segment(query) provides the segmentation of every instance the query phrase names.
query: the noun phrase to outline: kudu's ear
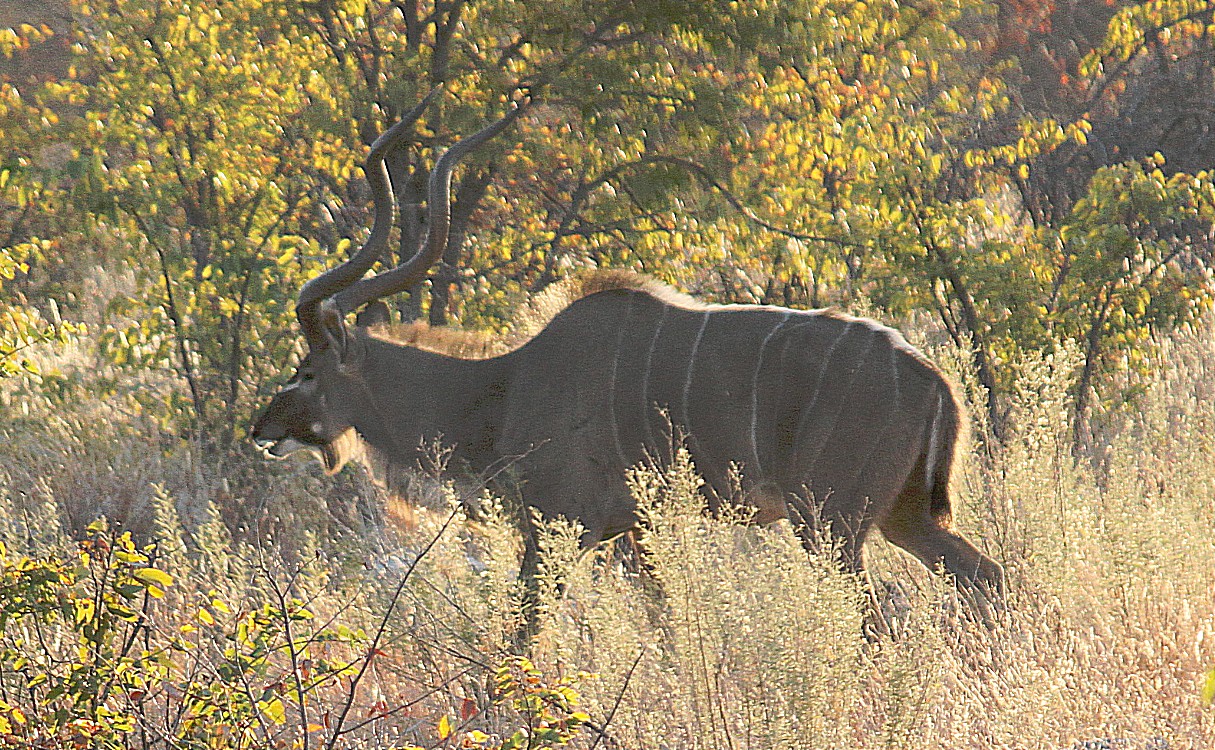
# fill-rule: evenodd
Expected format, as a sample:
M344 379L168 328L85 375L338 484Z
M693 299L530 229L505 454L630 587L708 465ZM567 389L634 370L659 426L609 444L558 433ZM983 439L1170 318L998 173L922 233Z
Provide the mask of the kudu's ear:
M356 316L356 325L363 327L367 327L375 325L386 324L390 321L390 313L388 305L382 300L375 300L364 307Z
M320 306L320 326L326 340L327 346L333 349L338 356L339 362L345 362L347 358L349 337L341 311L332 300L327 300Z

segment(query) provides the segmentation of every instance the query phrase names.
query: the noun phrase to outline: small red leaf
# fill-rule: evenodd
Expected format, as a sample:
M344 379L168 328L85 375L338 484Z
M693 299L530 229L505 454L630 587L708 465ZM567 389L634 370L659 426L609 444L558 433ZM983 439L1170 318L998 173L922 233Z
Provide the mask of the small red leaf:
M460 710L461 720L466 721L473 717L477 712L476 702L469 698L464 698L461 703Z

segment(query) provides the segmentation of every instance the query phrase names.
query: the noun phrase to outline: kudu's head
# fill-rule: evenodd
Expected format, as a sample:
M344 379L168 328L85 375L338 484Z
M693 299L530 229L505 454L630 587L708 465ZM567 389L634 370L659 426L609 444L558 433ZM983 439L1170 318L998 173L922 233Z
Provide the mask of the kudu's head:
M319 454L329 472L335 472L348 460L355 445L356 414L375 414L367 379L369 369L378 366L368 356L369 337L362 326L348 327L344 318L349 312L420 283L447 247L451 213L450 186L452 171L462 158L509 126L524 110L530 99L517 102L509 113L477 133L454 144L436 161L428 182L426 234L414 256L397 267L368 278L362 278L384 253L394 219L395 199L385 160L388 153L408 135L439 89L435 90L374 142L363 168L374 198L374 223L368 240L347 261L306 282L300 293L295 311L309 350L290 381L274 396L253 427L252 438L270 457L281 458L305 448Z

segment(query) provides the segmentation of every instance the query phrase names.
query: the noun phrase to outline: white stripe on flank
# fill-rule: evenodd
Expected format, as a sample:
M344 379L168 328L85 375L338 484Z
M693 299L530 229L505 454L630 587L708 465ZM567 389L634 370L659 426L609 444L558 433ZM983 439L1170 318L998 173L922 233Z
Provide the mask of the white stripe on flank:
M641 393L642 399L642 418L646 434L646 448L654 447L654 436L650 424L650 410L654 405L650 403L648 391L653 359L657 342L669 310L669 306L663 305L659 321L646 357Z
M940 424L943 417L943 398L938 392L937 401L937 407L933 419L930 437L928 454L925 465L925 491L931 496L935 475L935 466L940 448Z
M630 294L625 318L622 324L620 324L616 342L616 350L612 364L610 382L608 388L608 408L611 420L612 434L616 450L622 466L627 468L629 464L625 456L620 440L616 408L615 395L618 373L618 367L621 351L623 337L631 320L633 305L637 291Z
M752 395L751 440L753 452L755 476L757 480L762 476L762 471L757 442L758 410L758 386L766 348L773 337L785 326L794 312L790 310L786 312L782 318L767 335L762 343L757 356L757 362L752 385Z
M817 377L815 389L809 402L805 410L806 415L810 413L816 403L825 379L826 372L832 357L839 343L847 334L856 321L849 320L838 337L833 342L824 355L824 359Z
M891 431L891 425L895 423L901 399L898 369L897 350L887 339L886 344L891 345L890 356L892 369L894 402L892 406L888 409L880 430L876 434L867 451L860 445L856 446L859 455L864 457L858 464L855 472L849 479L850 486L858 487L857 483L869 467L867 458L880 454L880 448L885 442ZM876 336L884 336L882 328L873 329ZM863 494L859 489L857 494Z
M897 411L900 407L901 402L900 383L898 368L898 361L897 357L898 351L897 347L891 345L891 361L893 384L893 389L894 403L892 411Z
M842 333L829 348L819 375L819 380L812 398L804 411L799 428L798 441L801 439L801 428L812 415L812 411L820 393L826 374L827 367L838 344L856 321L849 321ZM876 330L870 329L871 335L865 348L861 352L847 382L836 396L837 400L850 397L851 388L872 347L875 340L879 335ZM813 457L804 462L808 467L814 465L822 451L825 443L821 442L815 446ZM828 433L828 439L835 434L843 414L842 407L836 414L835 419ZM836 487L833 491L845 491L841 488Z
M689 399L696 355L708 322L710 311L706 310L702 316L702 321L690 353L685 382L682 395L683 427L690 435Z

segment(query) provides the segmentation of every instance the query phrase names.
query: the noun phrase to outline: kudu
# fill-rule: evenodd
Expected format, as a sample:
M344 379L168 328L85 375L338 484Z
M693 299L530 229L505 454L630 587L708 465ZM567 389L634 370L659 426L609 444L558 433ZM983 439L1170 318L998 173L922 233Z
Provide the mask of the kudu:
M465 467L486 476L510 464L522 502L546 517L564 516L582 523L586 548L631 529L636 525L635 501L626 487L626 469L670 449L672 427L682 436L705 480L708 503L731 495L741 468L742 498L761 525L789 516L809 546L826 530L840 539L844 564L863 576L862 545L872 526L931 568L942 566L983 606L1003 591L1003 570L951 527L950 481L963 418L954 392L944 376L897 332L875 322L828 311L801 311L770 306L701 304L643 276L603 272L584 279L582 296L559 311L530 339L502 355L468 360L391 341L362 326L348 327L344 316L362 305L421 282L448 242L450 178L459 160L513 122L523 106L444 152L429 175L427 236L414 257L392 270L362 278L383 252L395 209L384 157L428 104L424 101L374 143L364 167L376 201L371 237L349 260L306 283L295 308L309 351L292 380L275 396L257 422L252 436L273 457L305 448L319 452L331 473L350 458L373 456L397 467L415 467L425 446L437 440L454 447L454 457ZM535 544L527 532L522 577L535 572Z

